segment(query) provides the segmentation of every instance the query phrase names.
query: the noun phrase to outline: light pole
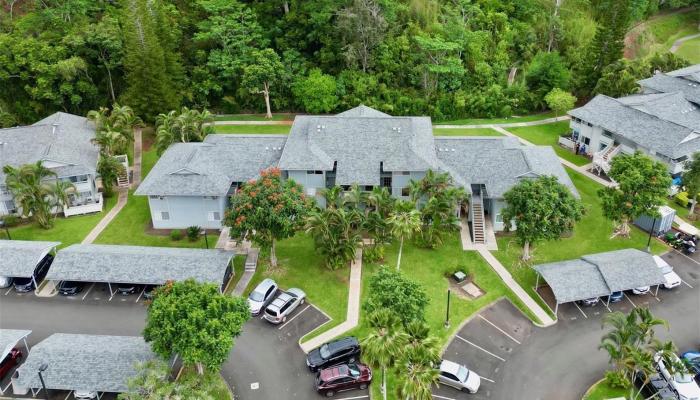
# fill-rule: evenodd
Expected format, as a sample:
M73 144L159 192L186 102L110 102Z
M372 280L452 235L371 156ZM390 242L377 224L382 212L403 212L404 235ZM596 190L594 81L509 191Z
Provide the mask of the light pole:
M444 325L445 328L449 328L450 324L449 319L450 301L450 297L451 291L452 290L448 289L447 294L447 302L446 315L446 319Z
M44 363L39 366L38 373L44 392L45 400L49 400L49 398L44 379L43 380L42 372L44 372L48 367L48 363Z
M5 231L7 236L8 240L12 240L11 239L10 233L8 228L3 220L0 220L0 228L4 228Z
M208 239L206 229L203 229L200 233L204 235L206 248L208 249Z
M656 217L654 217L653 220L652 226L649 232L648 242L647 244L646 251L649 253L651 253L650 247L650 243L655 227Z

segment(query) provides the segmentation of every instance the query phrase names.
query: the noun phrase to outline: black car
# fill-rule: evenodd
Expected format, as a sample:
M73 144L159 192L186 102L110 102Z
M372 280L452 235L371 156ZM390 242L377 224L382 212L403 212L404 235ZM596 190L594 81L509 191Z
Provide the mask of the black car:
M84 286L83 282L73 281L62 281L58 287L58 291L61 295L68 296L76 295L82 291Z
M360 356L360 346L358 340L354 337L346 337L326 343L308 353L306 361L308 368L313 372L335 365L342 363L352 363L358 360Z
M116 292L121 295L124 296L130 295L136 292L137 290L137 285L126 283L119 283L117 286Z
M146 285L144 290L143 295L144 298L149 300L153 299L154 295L155 295L154 290L155 290L160 286L156 285Z
M42 281L48 272L48 270L53 260L53 255L49 254L42 259L34 270L33 277L23 278L14 278L14 286L16 292L23 293L29 292L35 289L35 281L37 284Z

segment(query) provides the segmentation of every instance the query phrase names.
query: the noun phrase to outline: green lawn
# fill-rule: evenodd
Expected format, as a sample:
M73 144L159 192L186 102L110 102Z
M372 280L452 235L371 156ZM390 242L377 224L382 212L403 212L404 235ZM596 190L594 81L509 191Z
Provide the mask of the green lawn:
M142 169L141 173L142 177L142 181L143 181L156 163L159 158L154 146L154 148L147 151L142 151L142 163L141 167Z
M604 400L621 397L626 399L627 390L623 389L619 389L610 387L604 379L591 387L584 396L583 400Z
M570 130L568 120L554 123L528 127L508 128L508 131L521 137L537 145L551 145L558 156L579 166L587 164L591 161L583 156L577 155L570 151L559 146L558 139L560 135Z
M178 381L192 381L197 382L197 385L205 385L207 389L207 393L210 395L212 400L232 400L233 397L228 385L220 373L205 369L204 376L199 376L193 368L185 368L179 377Z
M216 133L239 134L288 134L291 128L291 125L216 125L214 128Z
M633 47L636 57L640 58L656 52L661 52L668 51L676 40L682 37L698 33L698 18L700 18L700 11L696 10L691 12L666 14L653 17L648 21L644 23L645 25L642 29L636 28L639 32Z
M222 114L214 116L214 121L269 121L270 119L267 119L264 114ZM293 120L296 114L284 113L278 114L272 114L272 120L276 121L283 120Z
M503 136L501 133L491 128L477 128L473 129L459 128L454 129L440 128L434 128L432 133L436 136Z
M539 264L577 258L582 255L628 248L646 249L648 234L634 227L630 238L620 238L610 239L614 227L612 222L604 218L597 192L602 186L579 173L567 168L568 173L579 192L586 209L586 215L577 223L571 236L557 241L549 241L536 244L532 250L533 259L531 264ZM514 277L533 297L538 298L531 288L535 285L536 273L527 265L523 265L519 258L521 254L521 248L513 236L507 235L499 235L498 242L499 251L493 253L499 261L510 270ZM652 239L652 251L657 254L664 251L667 247L658 241Z
M555 117L555 114L552 110L547 112L525 116L517 116L506 118L494 118L490 119L486 118L473 118L452 120L436 122L434 123L438 125L474 125L481 124L486 125L491 124L512 123L536 121Z
M147 196L135 196L130 190L127 204L108 226L100 235L95 242L101 244L113 244L147 246L172 247L205 248L205 239L201 236L197 241L191 242L185 237L178 241L172 241L168 235L156 235L146 233L146 229L150 227L151 219ZM217 239L215 235L209 235L208 239L210 247L213 247Z
M105 199L104 207L102 212L93 214L77 216L73 216L69 218L57 217L53 228L47 230L40 227L34 223L23 225L9 229L12 239L17 240L59 241L63 244L58 248L61 248L81 242L94 227L116 203L117 195ZM5 237L4 230L0 236Z
M700 63L700 38L697 38L686 41L677 49L676 55L681 57L694 64Z

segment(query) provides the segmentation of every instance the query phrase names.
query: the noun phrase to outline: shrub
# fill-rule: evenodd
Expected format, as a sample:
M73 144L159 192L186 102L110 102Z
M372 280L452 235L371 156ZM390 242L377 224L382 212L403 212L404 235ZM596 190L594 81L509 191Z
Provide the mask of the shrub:
M689 200L688 193L686 192L679 192L674 198L676 203L684 207L688 207L689 205Z
M385 251L385 247L380 245L372 246L363 248L363 262L370 263L377 262L384 259Z
M173 229L175 230L171 230L170 235L171 240L176 241L178 241L182 239L183 237L182 231L178 229Z
M19 217L13 214L9 214L2 217L2 221L3 221L5 227L13 227L18 225L20 221Z
M375 311L382 309L387 309L398 316L404 325L414 320L425 321L425 309L429 300L422 286L415 282L406 278L401 272L382 266L377 273L370 278L369 283L369 295L363 306L364 312L368 315Z
M191 226L187 228L186 232L188 240L192 242L196 241L199 237L201 229L199 226Z
M615 388L625 389L629 388L631 384L630 380L626 377L622 371L610 370L605 372L605 379L610 387Z
M443 271L443 275L447 278L452 278L455 273L460 271L464 273L467 277L468 281L471 275L468 266L467 266L463 264L457 264L459 265L449 267L449 266L444 268Z

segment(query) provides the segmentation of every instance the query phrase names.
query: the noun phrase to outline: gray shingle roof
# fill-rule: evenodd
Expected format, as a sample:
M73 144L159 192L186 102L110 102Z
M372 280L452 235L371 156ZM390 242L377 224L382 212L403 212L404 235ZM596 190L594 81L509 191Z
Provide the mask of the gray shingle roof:
M102 392L123 392L127 390L127 380L136 375L135 365L139 362L144 362L156 357L142 337L126 336L108 336L56 333L34 346L25 362L17 369L19 376L13 379L13 384L25 388L42 388L37 372L40 365L47 362L48 368L42 374L47 388L55 390L94 390Z
M523 178L547 175L555 175L560 182L568 187L577 198L578 193L570 178L562 166L552 148L548 146L523 146L516 138L486 137L437 137L434 142L437 149L437 155L441 163L441 169L448 171L452 175L456 182L465 187L469 192L471 184L484 184L489 197L501 198L506 192Z
M583 256L581 259L597 266L607 283L611 291L619 291L632 289L637 287L657 285L665 282L665 278L657 266L653 258L653 255L636 249L625 249Z
M603 95L598 95L584 106L570 111L569 114L595 125L600 126L609 131L626 138L645 148L650 149L673 159L688 155L700 150L700 139L694 129L683 126L655 115L627 105L622 101ZM676 111L659 111L663 118L672 114L677 115ZM689 115L700 115L697 111L688 111ZM662 103L664 107L668 105L667 101ZM671 104L674 98L670 98Z
M651 115L656 116L661 119L666 120L687 128L696 130L700 129L700 109L692 103L686 100L684 95L680 92L674 92L670 93L646 94L639 94L616 99L624 104Z
M29 330L3 329L0 329L0 360L3 360L13 347L16 347L21 340L29 335L33 331Z
M582 260L569 260L555 263L537 265L535 268L549 285L553 292L556 300L559 304L591 298L605 296L611 294L610 290L597 267L594 265Z
M203 143L177 143L168 148L136 191L136 195L221 196L225 195L233 182L243 182L258 177L261 170L277 165L286 140L286 135L253 135L216 134L207 136Z
M692 79L700 82L700 64L696 64L690 66L669 72L666 74L675 77L684 77Z
M60 176L67 176L67 172L74 174L95 174L99 151L97 147L90 142L95 136L94 125L85 118L61 112L58 112L32 125L12 128L0 129L0 161L0 165L11 165L15 167L41 160L54 162L73 167L69 170L60 170L65 167L57 167L53 170ZM4 183L5 175L0 170L0 184ZM52 124L56 124L55 128Z
M284 170L332 170L334 162L337 163L336 180L337 185L380 185L380 164L387 171L422 171L437 167L430 117L392 117L364 106L356 108L334 116L300 116L296 117L281 157L279 167Z
M536 265L534 269L539 272L551 288L558 303L563 303L607 295L613 292L633 289L638 287L659 285L665 282L663 275L653 259L653 255L636 249L625 249L582 256L580 259Z
M11 277L29 277L33 275L34 270L41 259L53 249L60 245L60 242L35 241L7 240L0 240L0 275Z
M695 76L682 77L684 74L681 69L668 74L658 73L649 78L638 81L638 82L646 92L659 92L663 93L682 92L688 101L698 104L700 104L700 82L697 81ZM670 75L677 74L677 76Z
M170 280L179 281L192 278L199 282L222 285L227 267L235 253L221 250L216 250L130 246L115 245L75 244L59 251L46 278L50 280L69 280L76 281L144 284L163 284Z

